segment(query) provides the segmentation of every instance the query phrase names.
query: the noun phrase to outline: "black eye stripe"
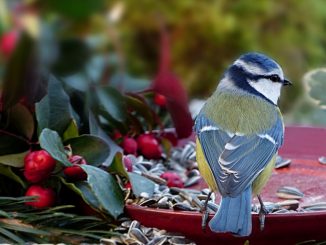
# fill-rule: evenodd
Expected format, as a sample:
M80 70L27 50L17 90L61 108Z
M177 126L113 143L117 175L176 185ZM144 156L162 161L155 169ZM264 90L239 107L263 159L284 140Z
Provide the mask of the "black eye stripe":
M281 79L278 75L274 74L272 75L260 75L255 77L259 79L263 78L271 80L273 82L280 82L281 80Z

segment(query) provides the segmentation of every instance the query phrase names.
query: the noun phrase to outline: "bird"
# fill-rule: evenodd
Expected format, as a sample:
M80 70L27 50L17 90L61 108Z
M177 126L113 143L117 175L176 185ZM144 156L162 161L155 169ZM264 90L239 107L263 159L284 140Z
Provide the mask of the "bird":
M263 229L265 216L268 212L263 203L260 194L271 174L274 167L277 153L284 140L284 124L282 115L278 106L278 102L281 92L281 87L293 84L284 77L283 71L279 64L271 58L264 54L255 52L250 52L240 56L227 68L214 93L207 100L195 119L194 128L196 136L196 156L199 170L203 178L212 192L219 192L221 196L220 207L208 224L211 230L218 233L231 233L235 236L249 236L252 231L251 209L252 195L257 195L260 205L259 219L261 229Z

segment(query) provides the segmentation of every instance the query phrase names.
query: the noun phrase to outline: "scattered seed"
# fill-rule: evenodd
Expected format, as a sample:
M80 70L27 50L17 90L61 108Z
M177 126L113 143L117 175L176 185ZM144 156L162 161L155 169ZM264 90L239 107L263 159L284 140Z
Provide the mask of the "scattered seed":
M305 196L304 195L300 190L295 187L285 186L278 188L276 195L280 198L287 199L300 199Z
M284 159L280 156L277 156L276 158L275 169L286 168L284 167L289 167L291 163L291 160L289 159Z
M195 175L197 176L193 176L189 178L188 178L184 184L184 187L189 187L194 185L198 183L201 178L201 176Z
M307 211L325 211L326 209L326 202L320 202L312 204L302 206L303 209Z
M324 156L322 156L318 158L319 163L325 165L326 165L326 157Z

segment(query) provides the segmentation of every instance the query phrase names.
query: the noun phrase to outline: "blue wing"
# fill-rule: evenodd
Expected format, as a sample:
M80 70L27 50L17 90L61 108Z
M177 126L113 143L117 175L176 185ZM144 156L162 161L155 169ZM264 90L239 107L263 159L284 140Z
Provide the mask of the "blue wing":
M237 133L232 133L224 131L216 124L210 121L205 115L201 114L196 118L195 130L207 161L217 182L218 188L222 196L228 196L235 197L245 190L247 186L252 184L255 179L263 170L283 143L283 124L281 118L278 117L275 124L269 129L262 133L250 135L244 135Z

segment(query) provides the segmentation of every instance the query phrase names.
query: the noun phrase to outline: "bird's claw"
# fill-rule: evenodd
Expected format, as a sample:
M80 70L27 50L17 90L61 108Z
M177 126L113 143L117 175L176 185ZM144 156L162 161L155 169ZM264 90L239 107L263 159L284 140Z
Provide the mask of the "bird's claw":
M260 205L259 216L260 226L260 230L263 231L265 226L265 218L266 216L269 212L266 208L260 196L261 195L257 195Z
M208 221L209 214L208 210L205 210L202 216L202 220L201 227L203 232L206 232L207 222L208 224L207 220Z
M267 209L266 209L264 205L262 206L261 207L259 213L260 229L262 231L264 230L265 224L265 218L268 213L269 213Z
M202 216L202 224L201 222L202 231L205 232L206 230L207 224L208 222L209 212L207 208L208 202L213 192L211 190L208 195L206 199L203 207L201 211L202 211L203 215Z

